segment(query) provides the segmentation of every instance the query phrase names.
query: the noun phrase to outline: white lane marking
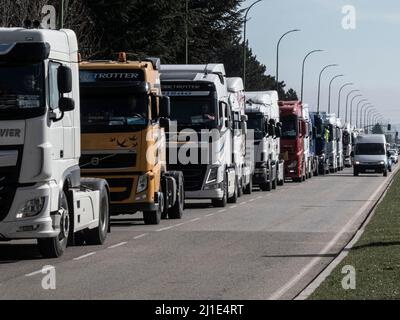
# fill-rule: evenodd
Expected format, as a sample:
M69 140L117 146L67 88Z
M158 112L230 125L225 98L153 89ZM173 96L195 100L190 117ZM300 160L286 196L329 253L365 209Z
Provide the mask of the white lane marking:
M224 209L217 211L217 213L222 213L227 211L227 209Z
M181 223L174 225L174 227L178 227L183 225L186 223Z
M107 249L113 249L127 244L127 242L122 242L117 244L107 247L109 248Z
M233 209L237 207L237 205L234 205L228 208Z
M133 239L137 240L138 239L142 238L148 235L148 233L144 233L146 234L142 234L134 237Z
M210 217L214 215L214 213L211 213L204 216L209 217Z
M78 261L86 258L96 254L96 252L93 252L86 254L73 259L74 261Z
M255 199L262 199L264 197L261 196L259 196Z
M344 234L348 232L350 228L369 206L371 201L373 201L386 185L388 180L385 180L378 188L374 193L348 222L336 235L322 250L319 254L320 256L325 255L335 246L337 242ZM317 265L322 258L321 257L317 257L312 260L298 273L283 286L271 295L267 300L278 300L294 286L313 268Z
M167 227L161 228L157 230L155 231L158 232L169 230L173 228L174 228L174 226L171 226Z
M197 218L190 220L190 222L195 222L200 220L200 218Z
M249 202L253 202L257 199L252 199L250 200L249 201Z
M44 268L40 270L27 274L25 274L25 277L30 277L35 275L44 273L55 268L51 267L47 267L49 268Z
M247 204L247 201L243 202L238 205L242 205Z

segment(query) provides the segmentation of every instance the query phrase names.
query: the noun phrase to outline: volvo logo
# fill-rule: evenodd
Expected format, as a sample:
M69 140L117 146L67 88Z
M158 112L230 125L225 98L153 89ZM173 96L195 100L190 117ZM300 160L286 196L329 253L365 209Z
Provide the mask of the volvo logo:
M97 157L93 157L91 160L91 165L94 166L98 166L100 163L100 159Z

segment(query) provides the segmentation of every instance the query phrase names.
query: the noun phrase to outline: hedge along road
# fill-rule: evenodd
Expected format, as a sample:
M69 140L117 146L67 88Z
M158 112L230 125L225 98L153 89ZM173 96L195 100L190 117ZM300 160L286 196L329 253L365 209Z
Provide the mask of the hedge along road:
M236 205L228 205L226 209L214 209L206 203L194 204L190 201L183 220L165 220L158 226L145 226L138 215L113 218L112 232L104 246L86 246L69 248L64 256L57 260L40 260L33 242L13 242L0 244L0 299L44 299L48 298L65 299L292 299L298 294L333 260L353 236L380 195L389 179L376 175L364 175L354 178L350 169L342 173L314 178L302 184L289 183L273 192L254 191L252 195L241 197ZM56 290L43 290L42 281L46 273L41 272L44 266L54 266Z

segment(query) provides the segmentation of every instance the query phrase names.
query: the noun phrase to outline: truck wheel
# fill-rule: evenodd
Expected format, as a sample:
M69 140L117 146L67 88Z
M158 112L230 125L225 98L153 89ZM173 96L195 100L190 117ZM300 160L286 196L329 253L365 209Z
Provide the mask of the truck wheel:
M276 170L276 175L274 181L273 179L272 184L271 186L273 190L276 190L277 188L277 181L278 177L278 173Z
M100 197L99 226L91 230L87 230L85 233L85 240L88 245L102 245L105 241L107 237L107 234L109 222L109 201L107 189L103 185L100 191Z
M183 215L184 207L184 180L182 172L175 172L174 171L173 176L176 180L177 184L177 188L176 192L177 192L175 204L169 209L168 210L168 217L171 219L181 219Z
M53 238L42 239L38 239L38 247L41 254L44 258L57 258L63 255L67 246L69 236L70 232L70 218L68 202L65 192L61 190L60 199L60 209L61 213L60 224L60 233L57 237Z
M278 180L278 184L277 182L278 186L283 186L284 184L284 179L280 180Z
M248 185L246 187L244 191L244 194L249 195L252 193L253 185L252 181L252 177L250 177L250 181Z
M244 190L243 185L243 179L244 178L240 179L240 182L238 186L238 198L241 197L242 197L243 193L243 188Z
M260 185L260 189L263 191L271 191L272 188L272 184L270 180L268 182L262 183Z
M354 169L353 174L353 176L357 177L358 175L359 177L359 172L358 171Z
M235 178L235 180L234 193L232 197L228 198L228 203L237 203L238 197L238 191L239 187L237 178Z
M159 204L157 209L153 211L144 211L143 214L144 221L145 225L156 225L160 224L161 220L161 216L163 211L164 211L164 197L162 193L159 194L158 204Z
M383 175L385 177L389 176L388 175L388 170L384 170Z
M222 199L212 199L212 203L213 207L221 208L226 207L227 203L228 191L227 181L227 177L225 177L225 179L223 182L223 184L224 194Z

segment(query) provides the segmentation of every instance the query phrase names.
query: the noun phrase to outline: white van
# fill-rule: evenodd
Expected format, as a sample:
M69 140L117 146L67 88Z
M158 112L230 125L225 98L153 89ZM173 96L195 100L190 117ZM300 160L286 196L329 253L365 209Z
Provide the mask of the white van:
M385 136L382 134L378 134L374 135L361 135L357 138L354 150L352 154L354 157L354 176L358 176L360 172L361 173L383 173L384 177L388 175L388 162L386 140Z

